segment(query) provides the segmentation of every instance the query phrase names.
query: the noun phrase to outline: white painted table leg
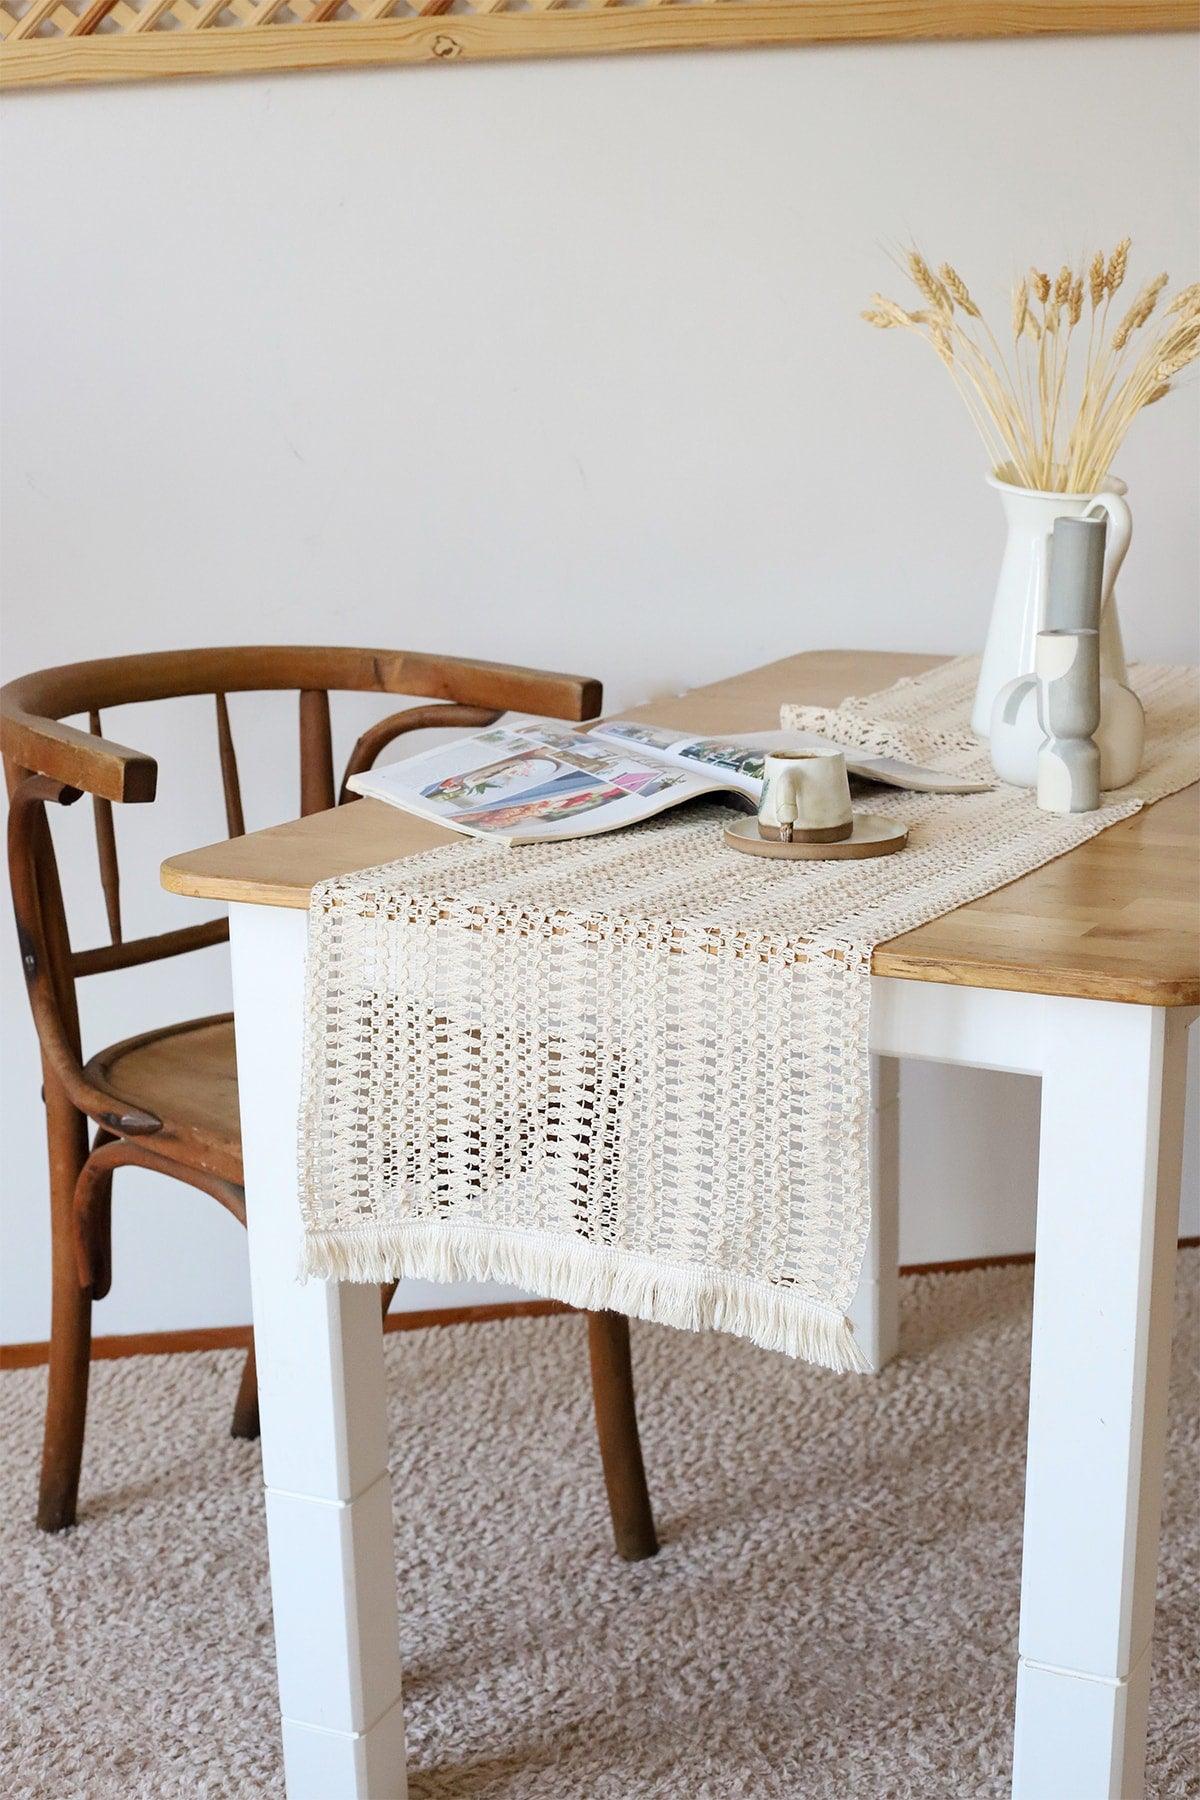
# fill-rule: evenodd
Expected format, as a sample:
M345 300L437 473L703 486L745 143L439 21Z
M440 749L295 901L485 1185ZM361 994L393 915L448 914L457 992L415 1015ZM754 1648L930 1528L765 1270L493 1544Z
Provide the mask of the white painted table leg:
M872 1055L871 1186L872 1220L858 1288L849 1312L856 1339L870 1363L872 1372L878 1372L898 1354L899 1068L896 1057Z
M1186 1018L1182 1013L1093 1001L1057 1000L1046 1003L1029 1436L1013 1792L1021 1800L1135 1800L1141 1795L1165 1432L1186 1066Z
M258 1372L269 1555L288 1800L404 1800L406 1783L380 1307L376 1287L296 1281L301 1237L296 1188L296 1130L301 1056L306 915L291 910L237 905L231 908L231 936L252 1294Z

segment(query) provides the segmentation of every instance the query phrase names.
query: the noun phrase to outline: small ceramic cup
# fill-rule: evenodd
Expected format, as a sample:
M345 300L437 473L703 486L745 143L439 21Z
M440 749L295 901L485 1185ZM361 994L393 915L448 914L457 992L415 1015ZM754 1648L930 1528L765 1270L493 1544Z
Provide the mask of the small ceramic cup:
M849 837L854 827L848 777L844 754L836 750L797 751L785 750L765 755L763 787L758 810L758 828L760 837L788 842L835 842Z

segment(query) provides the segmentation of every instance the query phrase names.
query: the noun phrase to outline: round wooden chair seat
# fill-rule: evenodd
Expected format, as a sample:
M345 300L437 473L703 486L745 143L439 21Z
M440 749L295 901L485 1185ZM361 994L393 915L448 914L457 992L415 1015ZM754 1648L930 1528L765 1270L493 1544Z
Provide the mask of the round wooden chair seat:
M174 1024L118 1042L95 1054L86 1065L86 1077L116 1099L152 1113L163 1121L163 1130L139 1139L149 1148L164 1152L169 1143L173 1157L239 1185L242 1181L240 1126L233 1016L224 1014Z

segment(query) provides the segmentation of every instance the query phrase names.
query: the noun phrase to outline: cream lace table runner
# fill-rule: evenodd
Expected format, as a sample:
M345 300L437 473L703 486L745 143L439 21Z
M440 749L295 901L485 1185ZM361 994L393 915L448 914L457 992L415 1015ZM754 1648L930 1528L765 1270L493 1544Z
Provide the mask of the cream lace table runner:
M1092 815L1048 816L1020 789L951 797L872 791L871 807L909 825L910 848L879 861L790 863L744 857L722 843L723 808L710 805L621 833L515 850L473 839L320 885L312 893L300 1155L306 1274L375 1282L398 1276L499 1280L590 1309L608 1308L681 1327L724 1329L839 1371L863 1365L844 1314L853 1295L869 1227L869 971L872 947L1017 878L1200 775L1195 672L1142 666L1132 678L1149 712L1145 766L1137 782ZM989 771L988 756L967 728L977 663L963 659L832 711L784 706L782 723L957 771Z

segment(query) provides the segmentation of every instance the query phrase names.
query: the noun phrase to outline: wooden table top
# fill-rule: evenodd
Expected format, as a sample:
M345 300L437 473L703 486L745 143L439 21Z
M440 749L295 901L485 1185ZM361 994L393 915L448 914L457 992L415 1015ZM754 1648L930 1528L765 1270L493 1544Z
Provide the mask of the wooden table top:
M1200 815L1194 786L1145 809L1051 863L957 910L875 948L872 973L909 979L1166 1006L1200 1005ZM165 889L189 896L305 909L315 883L452 841L458 835L377 801L365 800L170 858L161 871ZM776 728L782 701L833 706L849 694L873 692L942 660L931 656L839 651L803 653L669 700L658 700L619 716L715 734Z

